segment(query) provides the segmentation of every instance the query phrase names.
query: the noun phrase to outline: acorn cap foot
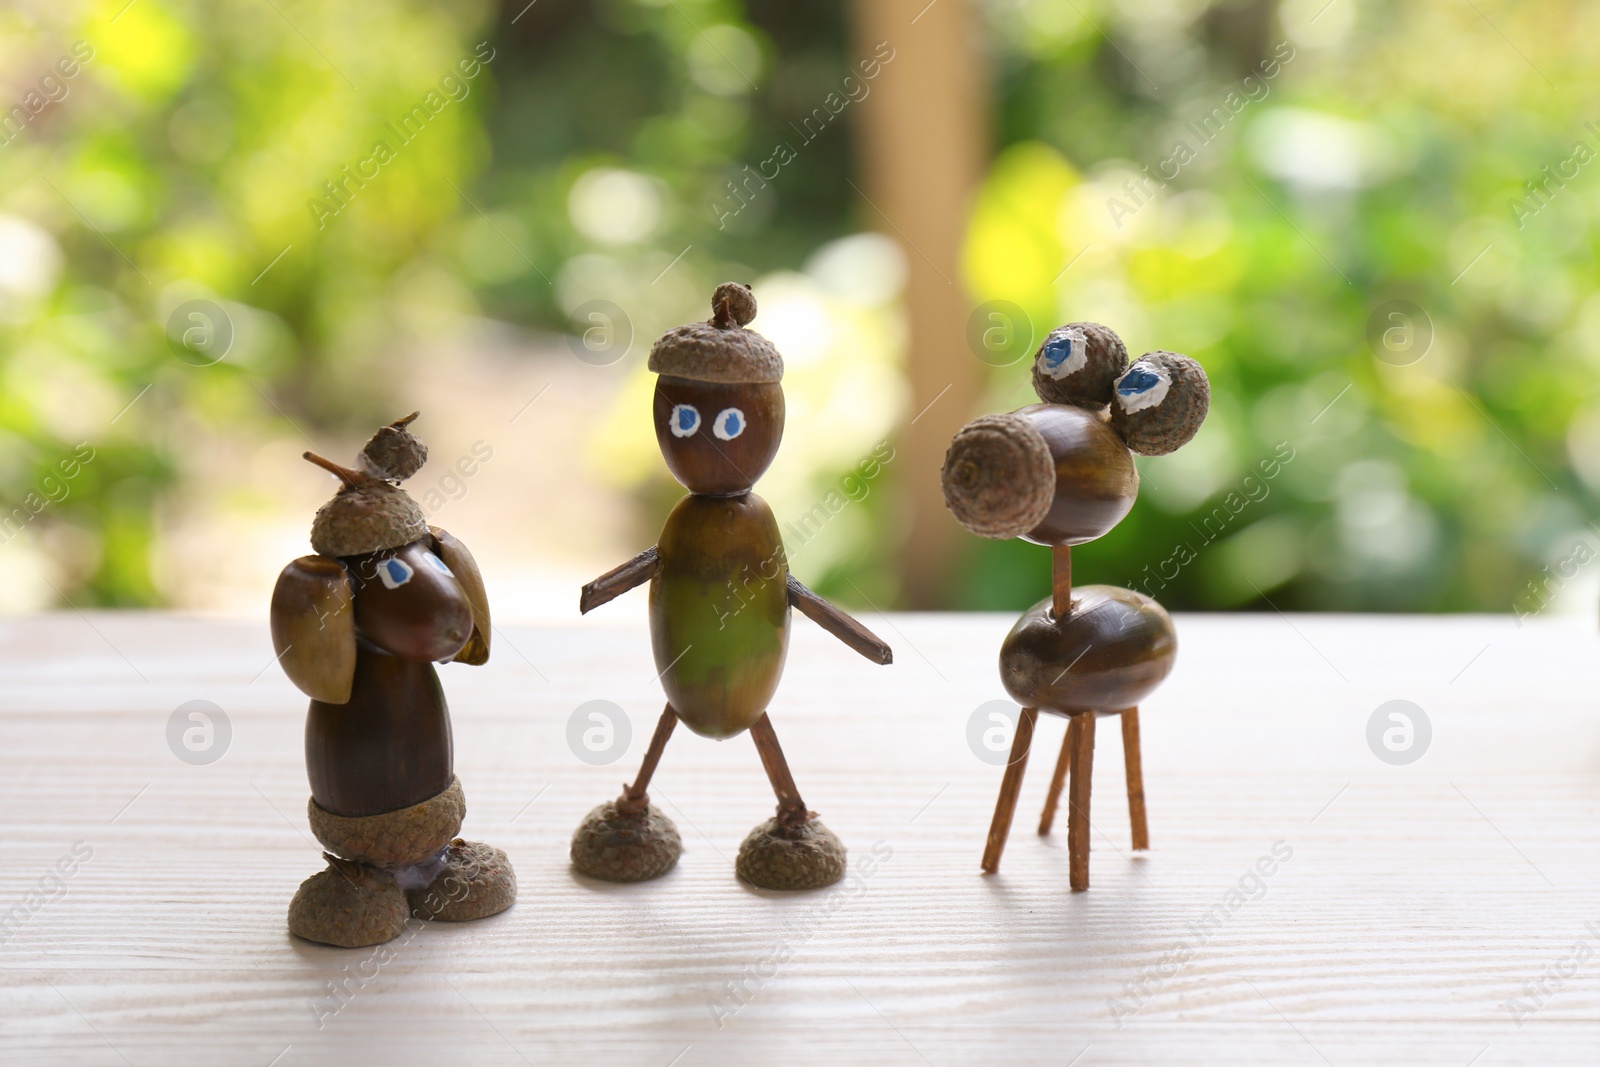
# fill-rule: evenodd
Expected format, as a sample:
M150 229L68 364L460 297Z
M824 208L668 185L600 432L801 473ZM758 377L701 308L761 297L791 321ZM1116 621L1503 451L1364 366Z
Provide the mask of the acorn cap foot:
M673 822L652 804L638 814L619 813L613 800L592 809L574 833L571 845L571 861L580 872L594 878L615 882L638 882L662 876L675 865L682 851L681 839Z
M295 894L288 911L288 925L291 933L306 940L344 948L368 947L390 941L403 930L408 914L406 895L387 873L367 865L351 863L328 856L329 868L306 879Z
M741 845L736 864L737 873L745 881L762 888L777 890L805 890L822 888L838 882L846 872L846 849L838 837L813 815L797 831L785 832L777 818L770 819L753 829Z
M516 876L505 853L495 846L456 838L446 849L443 858L443 868L427 887L412 889L406 893L413 917L425 920L461 922L484 918L506 910L515 902L517 890Z

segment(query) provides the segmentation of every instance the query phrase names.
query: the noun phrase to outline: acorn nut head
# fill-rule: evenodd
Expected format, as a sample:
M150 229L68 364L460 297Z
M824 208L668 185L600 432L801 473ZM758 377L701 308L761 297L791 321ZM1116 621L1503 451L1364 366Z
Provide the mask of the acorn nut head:
M1147 456L1166 455L1187 443L1198 431L1208 411L1210 395L1208 380L1201 365L1190 357L1166 351L1154 351L1146 354L1132 364L1116 382L1111 410L1111 424L1132 451Z
M1120 338L1110 329L1097 323L1079 322L1059 326L1044 339L1036 355L1032 372L1032 381L1036 393L1044 403L1066 404L1093 409L1102 409L1112 401L1114 384L1123 374L1128 362L1127 350Z
M729 282L718 286L712 298L712 319L676 327L662 334L652 346L647 368L657 374L705 382L728 384L759 384L780 382L783 374L783 361L775 346L763 336L744 327L756 316L756 300L747 286Z

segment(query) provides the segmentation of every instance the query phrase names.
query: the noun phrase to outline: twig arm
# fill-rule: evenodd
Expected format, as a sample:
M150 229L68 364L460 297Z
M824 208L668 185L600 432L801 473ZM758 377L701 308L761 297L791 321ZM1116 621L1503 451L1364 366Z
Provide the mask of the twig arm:
M796 579L792 573L787 578L787 594L791 605L862 656L882 666L893 662L892 648L846 613L815 594Z
M591 610L608 602L651 579L659 569L660 564L657 548L653 546L625 563L611 570L583 587L580 598L580 613L585 614Z

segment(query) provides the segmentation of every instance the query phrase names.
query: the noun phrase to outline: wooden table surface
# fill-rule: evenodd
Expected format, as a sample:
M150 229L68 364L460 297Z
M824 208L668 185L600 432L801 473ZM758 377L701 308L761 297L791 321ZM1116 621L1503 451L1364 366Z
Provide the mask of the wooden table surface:
M505 627L488 667L443 669L469 810L464 835L506 848L520 876L521 899L509 913L472 925L427 927L379 954L311 946L285 933L285 908L299 880L323 866L306 824L301 738L305 702L275 668L264 624L149 615L64 614L0 623L0 1062L103 1065L382 1063L828 1064L1399 1063L1473 1065L1600 1062L1600 719L1594 682L1600 639L1587 621L1480 617L1179 616L1179 664L1141 716L1153 850L1129 854L1118 730L1099 730L1091 891L1068 892L1064 824L1043 840L1033 830L1064 722L1044 716L1001 873L982 877L977 865L1001 771L969 748L968 723L978 705L1001 698L994 653L1012 619L999 616L863 616L897 647L894 667L872 667L800 619L772 717L807 801L850 846L857 873L841 890L784 897L738 883L730 863L746 830L771 813L772 799L750 740L713 743L679 731L651 793L678 823L687 847L676 870L654 883L617 888L574 875L566 844L580 817L632 775L662 703L642 623L596 616L561 627ZM568 716L594 698L627 708L633 742L614 764L591 767L568 748ZM1433 727L1426 755L1404 767L1381 762L1367 743L1368 717L1391 699L1415 701ZM225 755L207 766L181 762L167 744L169 717L190 700L214 701L232 728Z

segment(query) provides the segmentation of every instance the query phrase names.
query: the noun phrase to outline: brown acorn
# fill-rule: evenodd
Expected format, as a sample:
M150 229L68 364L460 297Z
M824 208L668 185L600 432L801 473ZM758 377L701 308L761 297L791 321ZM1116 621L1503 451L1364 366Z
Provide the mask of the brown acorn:
M747 492L772 463L781 442L785 419L785 402L781 385L775 382L728 383L663 374L658 380L652 404L657 441L670 472L691 493L714 496L738 495Z
M1044 339L1036 355L1032 371L1032 381L1036 393L1043 402L1068 404L1093 409L1101 409L1111 402L1114 384L1123 374L1128 362L1127 350L1120 338L1109 328L1094 322L1077 322L1058 327Z
M1172 620L1155 600L1135 591L1110 586L1090 585L1075 587L1070 613L1063 617L1053 615L1051 598L1042 599L1022 616L1004 640L999 658L1002 683L1011 697L1021 705L1056 714L1111 713L1138 705L1172 671L1177 647Z
M1112 429L1105 413L1063 404L1037 404L1006 415L983 416L959 430L947 453L942 476L946 505L963 526L981 536L998 539L1022 537L1041 545L1067 546L1084 543L1107 533L1130 511L1138 490L1138 474L1127 448Z
M1209 382L1201 365L1190 357L1166 351L1148 352L1132 364L1117 382L1111 410L1112 425L1133 452L1149 456L1165 455L1176 450L1194 437L1208 412L1210 395Z

